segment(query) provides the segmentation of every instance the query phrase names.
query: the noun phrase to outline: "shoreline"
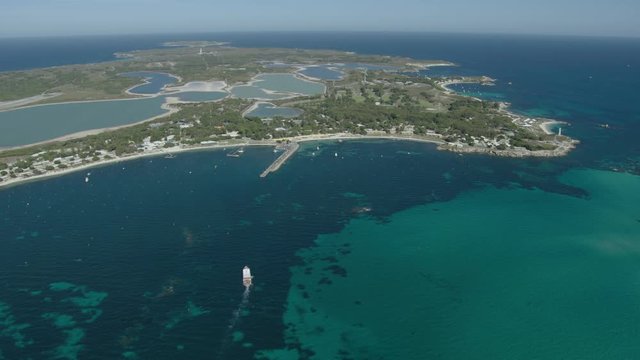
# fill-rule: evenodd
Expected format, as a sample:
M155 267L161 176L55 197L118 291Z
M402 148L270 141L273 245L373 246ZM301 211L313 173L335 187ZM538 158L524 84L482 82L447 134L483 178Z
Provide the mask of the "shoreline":
M414 138L390 135L386 136L380 135L358 135L343 133L336 134L323 134L307 135L289 138L282 138L267 140L251 140L240 143L224 144L202 144L185 147L178 147L154 150L97 161L65 169L58 169L49 171L42 174L23 178L14 178L0 183L0 191L6 188L34 181L39 181L80 171L96 167L148 157L197 151L216 150L228 148L259 146L277 146L279 141L284 141L288 140L297 143L318 141L341 140L387 140L410 141L438 144L443 144L443 141L427 139L428 138Z
M550 129L555 125L568 124L568 123L562 121L554 120L548 120L550 121L545 121L538 125L547 135L555 135L557 134Z
M70 104L100 102L134 100L153 98L172 94L170 93L164 93L163 90L154 94L144 94L131 92L131 90L150 83L149 77L143 79L143 83L134 85L129 88L124 90L123 93L132 97L105 99L83 100L75 100L29 105L28 104L44 101L65 94L61 92L47 94L43 94L11 101L4 102L0 102L0 112L5 112L42 106L52 106ZM161 72L147 71L150 73L163 74L174 78L180 82L182 82L182 78L178 76L169 73Z
M79 100L39 104L2 109L2 103L0 103L0 112L6 112L45 106L55 106L71 104L125 101L131 101L158 98L164 96L166 100L161 106L161 109L166 110L163 114L158 115L128 124L111 127L83 130L61 136L55 138L22 145L5 147L0 147L0 151L13 150L55 142L68 140L137 125L171 115L179 110L169 106L174 104L187 103L192 102L179 100L179 97L171 96L189 92L223 92L228 94L223 98L206 102L214 102L223 100L227 98L234 98L245 99L232 93L233 88L237 86L252 86L262 90L268 95L285 96L277 99L261 98L250 98L259 102L269 102L277 100L286 100L301 97L311 96L298 93L288 93L265 89L255 85L256 82L263 81L257 78L257 77L265 74L258 74L245 84L231 86L223 81L205 81L193 82L181 85L174 92L167 92L164 90L154 94L139 94L130 92L131 89L149 83L145 78L145 83L136 85L126 90L125 93L136 97L111 99L91 100ZM290 75L299 80L311 83L323 85L323 94L326 94L327 86L322 82L317 82L305 79L294 73L273 73ZM192 90L185 86L192 85L190 86L198 85L198 83L211 86L212 90L201 91ZM37 96L39 102L47 98L39 98L45 95L39 95L14 101L27 101L34 98L26 104L34 102ZM181 80L181 78L173 74L161 72L155 73L165 74Z
M459 66L457 64L445 61L438 63L425 64L419 63L406 63L406 67L407 66L418 68L421 70L428 70L432 67L455 67Z
M161 105L161 109L166 111L164 113L134 123L105 128L91 129L68 134L52 139L29 144L10 147L0 147L0 152L5 151L17 150L34 146L46 145L46 144L63 141L75 139L98 134L105 132L121 129L138 125L165 117L176 113L181 109L171 106L172 105L184 103L176 97L167 96L165 102Z
M30 105L26 106L4 110L0 110L0 112L6 112L19 110L32 108L36 107L53 106L72 104L86 103L103 102L128 101L141 100L163 96L167 95L169 94L157 94L155 95L145 96L141 96L126 98L105 99L93 100L77 100L58 102L39 104Z
M0 112L4 111L8 111L21 108L27 105L38 102L47 100L61 95L64 93L58 92L48 94L44 93L40 95L37 95L25 98L14 100L0 102Z
M295 70L294 74L300 77L304 80L308 80L312 82L319 82L340 81L345 80L346 76L345 72L335 67L331 68L329 65L324 67L332 71L341 73L339 79L332 79L330 80L318 78L301 73L313 66L308 65L306 66L296 66L296 70ZM326 91L326 84L325 86L325 93Z
M248 140L238 143L228 143L202 144L161 149L156 149L140 153L132 154L89 163L65 169L58 169L25 178L14 178L0 183L0 191L6 188L33 181L38 181L96 167L148 157L197 151L215 150L240 147L265 146L275 146L284 141L288 141L297 143L312 142L352 140L377 140L408 141L435 144L438 151L449 151L461 154L468 153L506 157L551 157L564 156L575 147L573 142L558 150L548 151L509 150L501 151L490 148L468 147L456 147L440 139L423 137L395 135L361 135L346 133L336 133L332 134L321 134L305 135L294 137L276 138L268 140Z
M231 148L249 146L273 146L273 144L247 143L241 143L237 144L226 144L202 145L190 147L180 147L155 150L112 158L113 159L102 160L64 169L57 169L46 173L25 178L16 178L0 183L0 192L4 187L16 186L26 182L45 180L45 179L64 175L96 167L134 160L141 158L195 151L202 150L214 150L226 148Z
M187 92L225 92L229 94L228 90L229 86L225 81L221 80L214 80L210 81L194 81L190 82L180 85L165 86L163 90L164 94L167 95L182 93Z
M323 86L322 94L325 95L327 90L327 85L321 80L315 81L308 79L301 75L296 72L285 72L279 73L261 73L256 75L252 77L250 81L244 85L237 85L240 86L250 86L258 88L262 90L266 93L270 95L285 95L286 97L279 99L270 99L273 100L278 100L299 97L317 96L313 95L291 92L285 92L274 90L267 89L254 84L267 80L259 79L259 77L267 75L290 75L296 79L305 82L313 84L318 84ZM259 99L255 98L255 100L263 100Z
M224 92L230 95L233 95L227 90L229 86L223 81L202 81L202 83L210 84L221 83L220 85L205 90L182 88L192 83L181 85L168 87L175 89L166 90L167 84L160 90L162 91L152 94L146 94L131 92L131 89L151 83L146 79L150 78L144 78L143 83L134 85L129 88L124 90L123 93L131 97L101 99L75 100L28 105L35 102L35 103L50 99L65 94L61 92L48 94L43 94L25 98L3 102L0 102L0 112L7 112L16 110L27 109L35 107L50 106L85 103L125 101L140 100L173 95L186 92ZM182 78L171 73L148 71L150 73L164 74L173 77L182 82Z
M258 100L244 110L241 114L241 115L243 118L247 116L245 115L255 110L259 107L260 104L269 104L273 105L275 104L266 101Z
M449 94L470 98L479 101L483 101L482 99L472 96L459 93L449 88L448 85L461 84L474 84L493 83L497 80L488 77L484 77L479 81L475 81L471 79L465 80L466 79L449 80L437 83ZM565 121L550 119L538 118L534 117L534 119L543 121L536 125L547 135L558 135L550 129L555 125L569 125L569 123ZM508 116L515 120L527 116L510 110L511 103L502 101L498 101L500 108L499 110ZM563 149L559 151L566 155L566 151Z
M136 93L130 90L152 83L151 82L152 77L138 77L142 79L142 83L134 85L131 87L125 90L125 94L126 93L130 95L141 96L149 97L147 96L156 96L161 95L163 90L170 84L166 84L159 90L162 90L154 94L148 94ZM128 77L124 74L139 73L160 74L168 75L166 76L172 77L177 80L177 83L180 83L184 80L179 76L166 72L150 71L132 71L134 72L123 73L119 73L118 76ZM132 78L139 78L137 77L129 77Z

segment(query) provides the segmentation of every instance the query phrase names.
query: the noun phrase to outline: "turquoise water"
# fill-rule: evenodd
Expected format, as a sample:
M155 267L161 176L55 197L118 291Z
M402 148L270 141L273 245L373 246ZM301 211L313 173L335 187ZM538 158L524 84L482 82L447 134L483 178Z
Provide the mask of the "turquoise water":
M10 330L0 336L1 347L8 358L20 351L38 356L60 352L66 354L103 354L108 357L129 353L145 358L252 358L255 354L316 353L316 358L328 358L341 351L355 359L380 354L385 358L424 358L424 354L449 358L525 357L533 353L538 358L621 358L634 354L640 314L636 305L640 228L640 182L636 176L591 170L571 171L555 181L551 175L564 171L560 168L523 161L458 155L436 151L433 145L403 142L348 142L308 144L278 172L262 180L257 175L278 155L265 148L247 148L241 158L229 158L221 150L178 155L177 159L142 159L92 170L91 181L84 184L84 172L0 191L3 208L0 268L4 277L0 299L6 305L3 318ZM245 303L241 297L240 268L245 264L251 264L257 285Z
M86 102L45 105L0 112L0 147L18 146L48 140L78 132L95 129L105 128L131 124L165 113L161 106L164 101L164 97L141 99Z
M214 101L222 99L229 95L225 92L182 92L176 94L168 95L171 96L177 96L180 100L184 101L193 102L201 102Z
M311 359L350 358L418 359L433 358L460 359L532 358L539 359L617 359L634 358L640 353L638 321L640 317L638 277L640 273L640 178L630 175L588 170L565 173L561 181L586 189L589 198L579 198L533 190L489 188L480 192L469 192L452 201L416 207L396 214L384 222L368 217L354 219L338 233L318 236L315 246L299 251L302 263L292 269L291 285L284 317L288 349L263 353L269 358L299 358L300 349L316 354Z
M140 72L134 72L124 73L120 75L122 76L136 78L141 78L149 83L140 85L139 85L130 89L130 93L131 92L135 94L148 95L153 95L158 93L162 91L165 86L175 84L177 79L169 74L163 73L142 71Z
M296 117L302 114L302 110L288 107L278 107L273 104L269 103L260 103L255 109L245 115L248 116L252 116L264 118L276 117L280 117L289 118Z
M246 148L242 158L228 158L223 150L178 154L175 159L148 158L92 169L88 184L83 172L1 190L0 295L0 348L8 359L26 355L36 358L80 359L87 356L110 358L198 359L217 358L299 358L296 354L315 354L312 359L335 358L337 353L350 358L498 358L632 358L637 352L640 257L640 180L636 176L591 170L571 170L538 162L439 153L432 144L381 141L306 144L282 169L263 180L257 175L277 157L269 148ZM243 299L240 271L245 264L252 266L255 288Z
M85 172L0 190L0 350L5 358L206 359L300 358L583 359L634 359L638 357L639 200L638 183L640 148L636 138L640 124L636 107L640 46L637 40L419 34L328 34L228 34L241 46L334 48L369 53L445 59L460 63L463 67L429 71L489 75L498 79L497 87L479 89L501 95L514 104L514 111L559 118L573 123L566 131L583 142L567 157L559 159L504 159L437 152L432 145L398 142L354 142L307 144L276 173L259 180L258 175L277 155L267 148L246 148L242 158L229 158L222 152L179 153L176 159L143 159L91 170L91 182L84 183ZM251 265L256 285L245 299L239 277L243 265ZM597 171L592 168L625 170L631 174ZM597 125L605 121L612 127L605 130Z

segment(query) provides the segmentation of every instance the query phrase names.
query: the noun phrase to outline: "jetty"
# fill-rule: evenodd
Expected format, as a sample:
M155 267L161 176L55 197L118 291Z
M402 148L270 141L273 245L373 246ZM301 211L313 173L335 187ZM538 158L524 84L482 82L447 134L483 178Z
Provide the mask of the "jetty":
M263 178L267 176L270 173L277 171L299 148L299 144L295 142L291 142L284 145L283 147L285 150L271 165L260 174L260 177Z
M244 152L244 148L240 148L232 152L227 154L228 157L240 157Z

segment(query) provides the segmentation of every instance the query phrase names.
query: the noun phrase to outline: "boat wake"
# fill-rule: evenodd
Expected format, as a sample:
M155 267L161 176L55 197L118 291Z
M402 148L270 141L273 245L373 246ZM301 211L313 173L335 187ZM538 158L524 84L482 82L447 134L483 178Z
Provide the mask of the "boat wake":
M226 331L223 337L218 356L218 358L222 358L222 356L230 344L230 341L232 337L232 332L237 326L241 319L242 311L246 308L249 303L250 291L250 286L246 286L244 291L240 302L237 307L233 312Z
M250 287L246 287L241 300L236 310L234 310L233 315L229 323L228 327L228 331L230 331L234 328L235 328L240 319L241 313L244 308L248 305L250 293Z

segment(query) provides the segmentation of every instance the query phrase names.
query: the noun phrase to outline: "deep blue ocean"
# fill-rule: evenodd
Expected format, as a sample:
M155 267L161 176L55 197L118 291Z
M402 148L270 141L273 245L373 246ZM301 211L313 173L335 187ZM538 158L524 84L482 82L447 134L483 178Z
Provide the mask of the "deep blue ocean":
M240 158L227 157L222 150L178 154L176 159L146 158L91 170L89 184L81 172L0 190L0 359L279 359L316 358L393 359L638 358L640 249L640 141L640 113L637 109L640 83L640 39L434 34L299 33L209 34L0 40L0 71L112 60L114 52L153 48L171 40L217 40L243 47L319 48L452 61L460 66L426 71L419 76L484 75L497 79L496 87L460 86L455 89L480 97L511 102L513 111L559 119L571 124L562 131L582 142L569 156L557 159L509 159L438 152L432 144L385 141L306 144L280 171L262 180L257 176L276 156L267 148L251 148ZM257 277L249 298L243 299L239 271L248 263Z

